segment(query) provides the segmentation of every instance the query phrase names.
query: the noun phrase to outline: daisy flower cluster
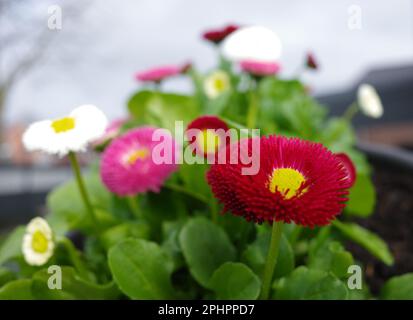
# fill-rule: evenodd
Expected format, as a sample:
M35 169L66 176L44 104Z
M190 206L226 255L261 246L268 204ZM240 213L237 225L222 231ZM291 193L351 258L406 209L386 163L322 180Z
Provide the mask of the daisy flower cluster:
M23 235L18 233L18 259L22 270L28 269L33 279L32 291L41 286L42 273L51 265L65 266L65 270L92 298L171 299L186 297L229 299L269 299L284 292L295 294L288 286L303 281L300 272L317 272L327 284L347 292L341 285L344 277L336 271L346 270L353 258L337 239L360 230L344 221L338 221L339 215L358 209L352 198L359 190L369 177L368 163L350 141L330 132L337 126L352 134L351 119L358 111L375 118L383 115L383 106L375 88L365 83L359 87L356 101L338 119L328 119L323 107L313 99L298 78L286 79L280 76L282 47L280 38L274 31L262 26L242 26L231 24L221 28L207 30L201 37L212 44L218 58L215 68L201 73L191 64L172 64L152 67L135 73L138 89L128 102L128 115L110 122L102 111L94 105L80 105L65 115L30 124L21 139L26 149L69 159L74 179L51 192L45 218L37 217L28 222ZM187 77L193 85L193 94L166 92L161 83L178 76ZM79 153L88 152L96 159L87 176L77 161ZM302 71L319 69L319 63L313 53L308 52L300 65ZM76 289L67 293L70 298L84 297L84 291ZM46 291L48 296L62 298L63 294ZM290 260L283 264L277 269L278 259ZM384 262L390 264L392 257L388 252ZM192 285L183 285L176 275ZM357 243L365 244L365 240L355 239ZM370 240L375 237L365 230Z

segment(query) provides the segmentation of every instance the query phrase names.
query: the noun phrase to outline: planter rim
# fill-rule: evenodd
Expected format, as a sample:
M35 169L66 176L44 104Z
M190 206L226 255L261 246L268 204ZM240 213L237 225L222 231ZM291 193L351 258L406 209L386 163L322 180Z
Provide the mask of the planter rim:
M386 145L361 141L356 144L356 148L366 154L369 159L374 159L384 164L392 166L396 166L413 173L413 153L403 149L397 147Z

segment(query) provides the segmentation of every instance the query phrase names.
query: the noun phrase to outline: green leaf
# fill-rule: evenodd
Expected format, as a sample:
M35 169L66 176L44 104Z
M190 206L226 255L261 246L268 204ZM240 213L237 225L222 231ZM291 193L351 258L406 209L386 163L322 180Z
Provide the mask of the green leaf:
M171 283L171 276L173 265L170 257L155 243L139 239L128 239L111 248L108 255L109 265L115 280L121 290L129 297L135 299L171 299L176 296Z
M200 195L207 199L211 197L211 190L206 180L206 173L209 169L210 165L206 164L207 163L201 164L191 164L185 163L180 166L179 174L184 184L184 188L185 188L192 192L195 192Z
M288 276L277 281L274 286L275 290L275 299L288 300L294 299L305 300L329 300L346 299L348 294L346 285L333 275L324 271L309 269L305 266L301 266L296 269Z
M363 247L369 251L373 255L388 265L392 265L394 263L394 259L387 245L379 236L372 232L354 223L346 223L335 220L333 224L342 234Z
M353 146L355 142L355 134L352 128L350 123L346 120L341 118L331 118L326 124L322 132L321 138L321 142L326 146L333 152L343 152Z
M208 287L209 281L215 270L223 263L235 260L235 249L226 233L218 226L208 220L201 218L195 218L188 221L181 231L179 238L180 245L184 256L193 277L204 287Z
M15 280L16 276L12 271L6 268L0 267L0 287L9 282L13 280Z
M261 282L256 274L244 264L228 262L220 266L213 274L210 280L209 287L216 293L217 299L223 299L227 300L231 299L238 300L254 300L258 298L261 286Z
M413 273L408 273L403 275L394 277L387 281L382 288L380 295L381 298L387 300L413 300Z
M308 267L311 269L330 271L338 278L346 278L348 275L347 270L350 265L354 264L354 260L350 252L346 251L342 245L338 241L324 241L324 243L316 249L309 252Z
M32 279L18 279L20 280L15 280L7 283L7 284L0 288L0 300L33 300L34 298L31 291L32 283Z
M183 226L183 221L165 221L162 226L163 239L162 246L163 250L172 258L174 265L174 272L184 265L184 260L181 249L179 243L179 234Z
M162 224L166 221L171 221L187 215L186 208L187 202L191 199L188 197L184 198L184 195L173 191L167 187L161 189L161 192L157 193L148 193L143 197L141 202L145 220L150 226L151 233L150 238L159 242L161 240L162 230Z
M150 232L149 226L145 223L141 221L134 221L132 222L126 222L115 226L108 229L101 235L101 239L102 243L107 250L114 245L125 239L129 238L133 238L148 239Z
M112 282L102 285L90 282L80 277L72 267L61 267L61 289L50 289L48 285L49 279L53 282L54 279L50 277L55 276L54 272L49 273L47 269L41 270L33 275L32 291L34 296L36 299L53 300L74 300L79 299L83 300L108 299L114 299L119 298L120 292L116 285Z
M22 255L22 241L25 231L25 227L21 226L15 229L7 238L2 244L0 248L0 265L4 264L6 262L11 259L18 257Z
M226 92L224 92L214 99L211 99L207 101L206 106L206 114L218 115L221 114L224 109L228 104L232 96L233 92L229 90Z
M374 186L369 176L365 174L358 174L354 186L350 190L349 201L347 202L346 211L349 215L364 217L370 216L373 212L375 205L376 199L376 195Z
M184 126L191 121L197 116L199 107L195 98L191 96L180 95L176 94L147 91L141 91L137 93L129 100L128 105L129 110L134 117L142 124L150 124L174 131L175 125L175 121L184 121Z
M263 232L258 233L256 240L250 245L247 248L243 253L242 260L246 262L252 269L256 273L260 275L263 273L264 267L268 253L271 235L271 233L267 230ZM274 273L274 277L277 278L282 277L290 273L294 268L295 262L294 253L285 235L282 235L280 243L279 253L276 266Z
M62 235L69 230L76 229L83 229L91 227L91 222L87 220L88 215L75 180L71 180L63 184L53 190L47 197L47 204L51 214L48 219L54 232L59 235ZM90 173L83 175L85 184L93 206L98 209L96 213L101 216L104 215L107 221L107 215L105 212L111 212L112 196L106 189L101 182L99 175L96 173Z
M303 85L297 80L285 80L272 78L268 77L260 82L258 90L260 101L260 114L259 121L265 129L265 133L282 132L287 131L303 138L312 139L320 129L325 118L326 110L307 94Z

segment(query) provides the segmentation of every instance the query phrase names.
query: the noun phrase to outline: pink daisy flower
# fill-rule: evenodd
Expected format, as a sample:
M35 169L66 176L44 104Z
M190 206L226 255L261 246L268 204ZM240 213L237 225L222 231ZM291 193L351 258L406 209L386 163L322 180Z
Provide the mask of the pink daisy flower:
M169 175L177 169L175 151L178 149L176 143L172 137L164 131L160 134L163 138L159 141L155 139L155 135L159 135L160 129L152 127L142 127L131 130L114 140L105 150L102 156L100 172L102 181L111 192L121 196L128 196L149 191L159 192L162 185ZM166 148L160 148L161 143Z
M273 75L279 72L280 68L279 64L275 62L262 62L251 60L245 60L240 62L240 66L242 70L256 76L268 76Z
M136 81L137 80L143 82L160 82L165 79L168 78L181 74L183 72L183 68L182 66L172 65L167 65L165 66L161 66L142 71L135 74ZM187 65L183 66L186 67Z

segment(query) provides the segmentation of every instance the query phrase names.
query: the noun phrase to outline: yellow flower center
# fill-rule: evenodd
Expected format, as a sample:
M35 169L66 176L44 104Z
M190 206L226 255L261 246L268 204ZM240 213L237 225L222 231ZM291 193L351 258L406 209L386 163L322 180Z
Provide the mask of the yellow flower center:
M48 247L48 240L44 233L38 230L39 231L35 231L32 236L32 248L35 252L40 253L44 253L47 251Z
M224 79L217 77L218 78L214 79L214 86L217 91L220 92L224 91L226 88L226 81Z
M219 135L214 132L214 130L210 129L207 129L203 130L197 135L196 140L201 149L202 152L207 153L215 153L218 149L221 143Z
M60 133L65 132L71 130L75 127L75 119L71 117L63 117L65 118L58 119L53 121L51 125L55 132L56 133Z
M126 158L126 162L128 165L132 165L138 160L143 160L147 158L149 154L149 150L146 148L140 148L129 153Z
M270 179L268 187L271 192L274 193L277 191L281 193L285 199L289 199L295 196L305 193L308 189L301 190L301 186L306 180L304 176L298 171L294 169L290 168L278 168L274 169Z

